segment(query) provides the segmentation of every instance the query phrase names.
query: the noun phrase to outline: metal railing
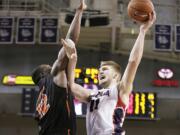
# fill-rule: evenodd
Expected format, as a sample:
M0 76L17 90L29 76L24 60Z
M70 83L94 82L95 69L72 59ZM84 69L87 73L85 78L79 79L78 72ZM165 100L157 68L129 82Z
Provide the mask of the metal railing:
M44 12L47 13L56 13L60 11L60 8L65 8L69 6L69 2L68 2L69 0L39 0L0 0L0 11L40 11L44 13Z
M16 11L20 11L33 10L38 10L40 9L39 5L40 7L39 1L41 0L1 0L0 3L0 10L12 11L12 10Z

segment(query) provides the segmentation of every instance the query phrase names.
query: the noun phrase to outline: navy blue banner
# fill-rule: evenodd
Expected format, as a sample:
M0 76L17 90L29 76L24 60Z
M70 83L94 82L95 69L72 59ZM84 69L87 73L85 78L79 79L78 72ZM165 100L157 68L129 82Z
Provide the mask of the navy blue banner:
M50 18L46 17L48 18L43 17L42 19L41 17L41 23L40 28L41 26L40 33L40 43L43 44L57 44L59 41L58 24L58 18L52 18L52 17Z
M176 25L175 28L175 42L176 46L175 51L179 51L180 53L180 25Z
M171 25L161 25L157 24L156 26L155 24L155 34L154 38L155 36L154 42L155 40L155 45L154 49L156 50L163 51L168 51L172 50L171 43L172 45L172 29Z
M14 18L10 17L0 17L0 44L12 44L13 40L13 32L14 22Z
M22 18L18 18L17 26L17 30L16 43L21 44L34 44L35 42L35 31L36 23L36 19L32 17L20 17Z

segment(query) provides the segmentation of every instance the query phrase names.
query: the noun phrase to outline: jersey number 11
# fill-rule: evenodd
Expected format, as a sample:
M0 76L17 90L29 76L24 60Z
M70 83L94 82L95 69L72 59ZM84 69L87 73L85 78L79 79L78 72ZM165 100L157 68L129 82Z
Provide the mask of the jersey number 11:
M92 112L97 109L98 109L98 107L100 99L95 99L97 100L91 100L90 107L90 112Z

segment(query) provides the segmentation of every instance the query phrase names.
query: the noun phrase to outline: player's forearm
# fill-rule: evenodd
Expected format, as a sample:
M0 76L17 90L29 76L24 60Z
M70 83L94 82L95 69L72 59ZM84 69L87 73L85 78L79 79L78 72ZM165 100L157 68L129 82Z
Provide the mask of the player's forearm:
M69 59L68 66L68 80L70 88L72 88L73 87L75 82L74 83L75 77L75 69L77 61L77 57L72 58L74 59Z
M67 65L63 65L61 66L66 66L66 68L69 60L66 54L64 47L61 47L63 48L59 51L58 58L57 60L62 63L65 64Z
M58 57L54 63L52 67L51 73L53 76L57 75L57 73L66 69L67 69L67 65L69 60L66 55L66 53L64 49L64 46L59 52Z
M72 40L76 44L79 38L80 32L81 23L82 13L84 11L78 10L77 10L74 18L70 26L70 27L66 36L66 39L68 39L68 38ZM57 59L59 67L59 69L58 67L59 71L65 70L67 68L68 64L68 59L66 55L66 53L64 49L64 46L60 51L58 55L58 59Z
M70 40L74 41L75 44L77 44L79 38L80 32L81 23L82 13L84 13L80 10L77 10L73 20L71 24L67 34L66 37L67 38L72 39Z
M60 51L58 55L58 58L57 59L59 67L58 66L59 71L65 70L67 67L68 62L69 60L66 55L66 53L64 49L64 46Z
M88 102L90 94L90 92L78 84L75 83L75 71L74 73L77 61L77 57L73 58L75 59L69 59L68 68L68 80L70 88L71 91L76 98L82 102Z
M82 87L81 85L74 83L72 87L72 92L76 98L80 101L85 103L89 102L90 98L90 91Z
M140 31L140 32L136 41L130 54L129 61L131 62L135 62L136 64L140 64L139 63L141 60L143 54L144 46L145 32L144 31Z
M76 44L79 38L80 32L81 21L82 15L82 11L77 10L74 18L70 26L70 27L66 36L66 39L68 39L68 38L72 40ZM66 53L64 49L64 46L60 51L58 55L58 59L57 60L59 64L58 63L59 67L59 71L65 70L67 67L68 61L68 57L67 59Z

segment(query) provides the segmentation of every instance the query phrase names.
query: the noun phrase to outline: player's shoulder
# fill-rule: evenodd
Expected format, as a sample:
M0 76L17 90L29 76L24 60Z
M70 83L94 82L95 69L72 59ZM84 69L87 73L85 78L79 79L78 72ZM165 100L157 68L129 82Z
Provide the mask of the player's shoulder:
M48 88L53 82L53 77L51 75L47 75L42 78L41 79L38 84L38 85L40 88L45 87L47 90L47 86Z

